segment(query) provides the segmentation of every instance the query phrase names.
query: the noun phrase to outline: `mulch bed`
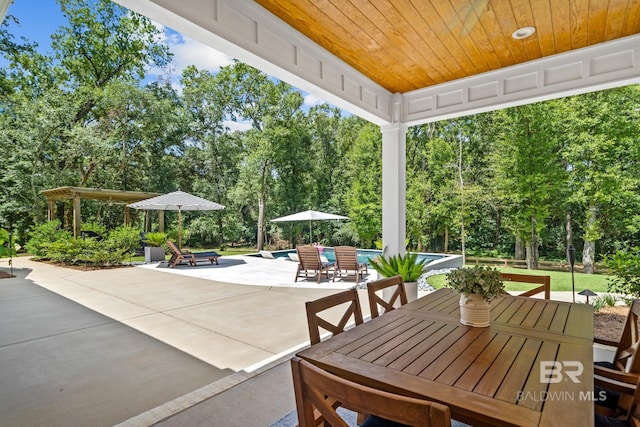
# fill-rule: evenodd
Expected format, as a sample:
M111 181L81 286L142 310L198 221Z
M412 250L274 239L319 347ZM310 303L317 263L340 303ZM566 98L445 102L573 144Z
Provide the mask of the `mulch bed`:
M619 341L629 309L627 306L606 306L601 311L594 313L594 337L615 341Z
M6 272L0 271L0 279L11 278L16 276L14 275L10 275L10 274Z

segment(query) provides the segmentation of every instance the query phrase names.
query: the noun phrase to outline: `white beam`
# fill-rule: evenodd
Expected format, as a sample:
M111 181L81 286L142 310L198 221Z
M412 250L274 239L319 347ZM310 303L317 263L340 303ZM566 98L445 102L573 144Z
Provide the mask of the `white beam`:
M403 94L403 116L401 121L408 125L413 125L436 121L504 108L632 84L640 82L640 34L620 39L514 66L410 92Z
M378 125L389 123L391 93L288 25L253 1L247 0L127 0L113 0L117 3L203 43L227 55L259 69L264 72Z

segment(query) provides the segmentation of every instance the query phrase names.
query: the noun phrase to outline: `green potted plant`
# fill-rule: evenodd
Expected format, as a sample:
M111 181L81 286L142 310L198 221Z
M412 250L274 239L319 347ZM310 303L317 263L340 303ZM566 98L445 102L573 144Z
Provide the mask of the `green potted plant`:
M398 275L402 276L409 301L417 299L417 281L423 273L426 260L418 258L418 254L414 253L408 253L404 255L382 256L368 260L372 267L384 278L391 277Z
M504 293L504 284L502 280L500 271L494 268L483 266L476 266L457 269L452 271L446 275L447 279L445 286L460 292L460 311L461 323L469 326L484 327L489 326L490 320L490 301L495 297Z
M149 232L145 234L143 241L146 245L144 248L145 256L145 262L150 262L165 261L165 250L164 246L167 240L167 234L159 232Z

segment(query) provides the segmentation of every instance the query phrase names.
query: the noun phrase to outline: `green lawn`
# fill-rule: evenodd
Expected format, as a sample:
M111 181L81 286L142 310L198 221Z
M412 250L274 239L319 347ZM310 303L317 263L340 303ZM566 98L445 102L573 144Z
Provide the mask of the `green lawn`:
M520 268L495 267L499 270L508 273L540 275L547 275L551 276L551 291L571 291L572 287L571 272L566 272L518 269ZM608 281L611 276L602 274L590 274L574 273L575 283L575 291L579 292L585 289L589 289L595 292L608 292ZM446 279L445 274L433 276L428 278L428 283L436 288L440 288L444 286ZM506 290L513 291L525 290L531 288L530 284L507 282L505 284Z

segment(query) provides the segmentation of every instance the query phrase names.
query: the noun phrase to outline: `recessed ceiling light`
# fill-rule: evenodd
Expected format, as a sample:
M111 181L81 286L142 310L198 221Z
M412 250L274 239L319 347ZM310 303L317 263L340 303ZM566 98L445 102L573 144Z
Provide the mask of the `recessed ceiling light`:
M520 28L513 32L512 37L515 39L523 39L528 37L532 35L536 31L534 27L533 27L527 26L529 27L524 27Z

